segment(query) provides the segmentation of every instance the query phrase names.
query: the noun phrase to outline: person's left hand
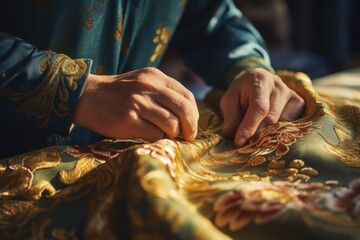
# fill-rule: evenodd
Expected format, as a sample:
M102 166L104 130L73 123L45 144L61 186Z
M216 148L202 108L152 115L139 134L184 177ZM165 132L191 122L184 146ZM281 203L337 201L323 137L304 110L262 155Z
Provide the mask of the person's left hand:
M243 146L257 131L271 124L281 121L289 121L297 119L303 112L305 105L305 101L296 93L292 90L277 76L264 69L252 69L254 70L245 71L238 74L223 96L220 102L220 106L224 119L224 125L222 133L227 137L234 138L235 145L239 147Z

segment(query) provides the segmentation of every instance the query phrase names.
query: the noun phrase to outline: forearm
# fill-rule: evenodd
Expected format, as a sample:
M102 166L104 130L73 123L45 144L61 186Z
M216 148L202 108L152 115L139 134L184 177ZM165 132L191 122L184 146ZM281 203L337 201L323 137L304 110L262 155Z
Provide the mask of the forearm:
M13 36L1 32L0 37L0 102L1 110L0 117L5 120L17 122L23 125L47 129L50 131L63 135L67 134L71 123L77 101L81 93L91 66L91 60L83 59L79 59L73 60L64 55L51 52L39 51L33 46Z

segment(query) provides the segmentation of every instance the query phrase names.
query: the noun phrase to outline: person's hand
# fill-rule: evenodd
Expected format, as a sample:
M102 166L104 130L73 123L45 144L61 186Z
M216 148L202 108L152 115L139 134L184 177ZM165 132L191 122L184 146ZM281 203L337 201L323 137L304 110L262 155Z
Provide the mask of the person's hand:
M220 106L224 119L224 125L222 134L228 137L233 138L236 146L241 147L259 130L271 124L281 121L289 121L297 119L303 112L305 105L305 101L285 84L279 77L263 69L255 69L243 72L236 76L236 77L223 96L220 102Z
M92 130L107 137L122 139L142 139L151 141L155 141L165 137L174 138L180 135L186 140L190 140L194 139L197 133L197 124L199 115L196 103L193 94L178 82L166 75L156 68L144 68L142 69L117 75L104 76L94 75L89 75L82 95L79 100L74 117L74 123Z

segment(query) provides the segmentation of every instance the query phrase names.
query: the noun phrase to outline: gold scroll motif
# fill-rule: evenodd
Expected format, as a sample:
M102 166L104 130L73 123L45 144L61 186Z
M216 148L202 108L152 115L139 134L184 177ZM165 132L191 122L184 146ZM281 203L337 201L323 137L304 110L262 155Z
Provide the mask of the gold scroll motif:
M30 190L34 192L32 188L33 176L33 172L37 170L55 167L59 164L61 159L59 154L56 149L50 148L44 151L36 151L21 155L10 157L7 161L7 165L6 169L0 172L0 197L9 197L23 195L31 198L44 190L44 182L42 185L41 190L35 191L38 192L34 194L27 194Z
M77 90L78 85L76 81L80 79L85 73L87 66L83 59L79 59L73 60L65 55L61 54L56 57L54 62L50 65L49 57L44 58L42 63L40 63L41 69L46 69L46 75L37 87L33 91L26 93L22 93L9 89L1 90L0 96L5 96L16 102L21 101L25 102L16 110L26 113L29 116L34 116L44 122L38 127L44 127L48 125L53 112L60 117L67 116L70 110L68 105L69 95L69 90L73 91ZM57 96L59 100L59 104L54 101Z

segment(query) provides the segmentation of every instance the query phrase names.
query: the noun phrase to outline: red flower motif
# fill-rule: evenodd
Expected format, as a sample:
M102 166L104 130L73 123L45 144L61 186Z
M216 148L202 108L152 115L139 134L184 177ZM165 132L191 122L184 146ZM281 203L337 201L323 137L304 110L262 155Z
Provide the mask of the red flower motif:
M279 157L285 155L289 150L289 146L296 142L298 138L310 133L310 130L316 127L311 121L304 123L282 122L269 126L263 130L257 135L253 137L249 144L243 147L238 149L238 152L242 154L261 155L266 155L271 153L275 151L275 155Z
M358 216L360 216L360 179L356 179L356 180L351 181L348 186L349 187L340 187L336 188L330 193L326 195L325 200L325 205L331 210L338 212L349 212L353 215Z
M141 142L131 141L120 141L115 140L105 139L105 140L86 146L77 146L79 145L67 146L64 151L71 156L76 158L87 157L92 157L101 163L105 162L110 158L114 157L129 147L133 145L139 144Z
M248 182L250 183L243 184L231 192L222 195L214 202L214 211L216 212L215 223L218 227L224 227L228 224L231 231L235 231L243 228L252 221L256 224L263 224L278 217L289 209L306 210L310 210L314 208L317 198L315 190L322 189L324 185L320 183L319 184L313 183L308 187L304 184L295 185L290 182L276 182L272 183L264 182Z

